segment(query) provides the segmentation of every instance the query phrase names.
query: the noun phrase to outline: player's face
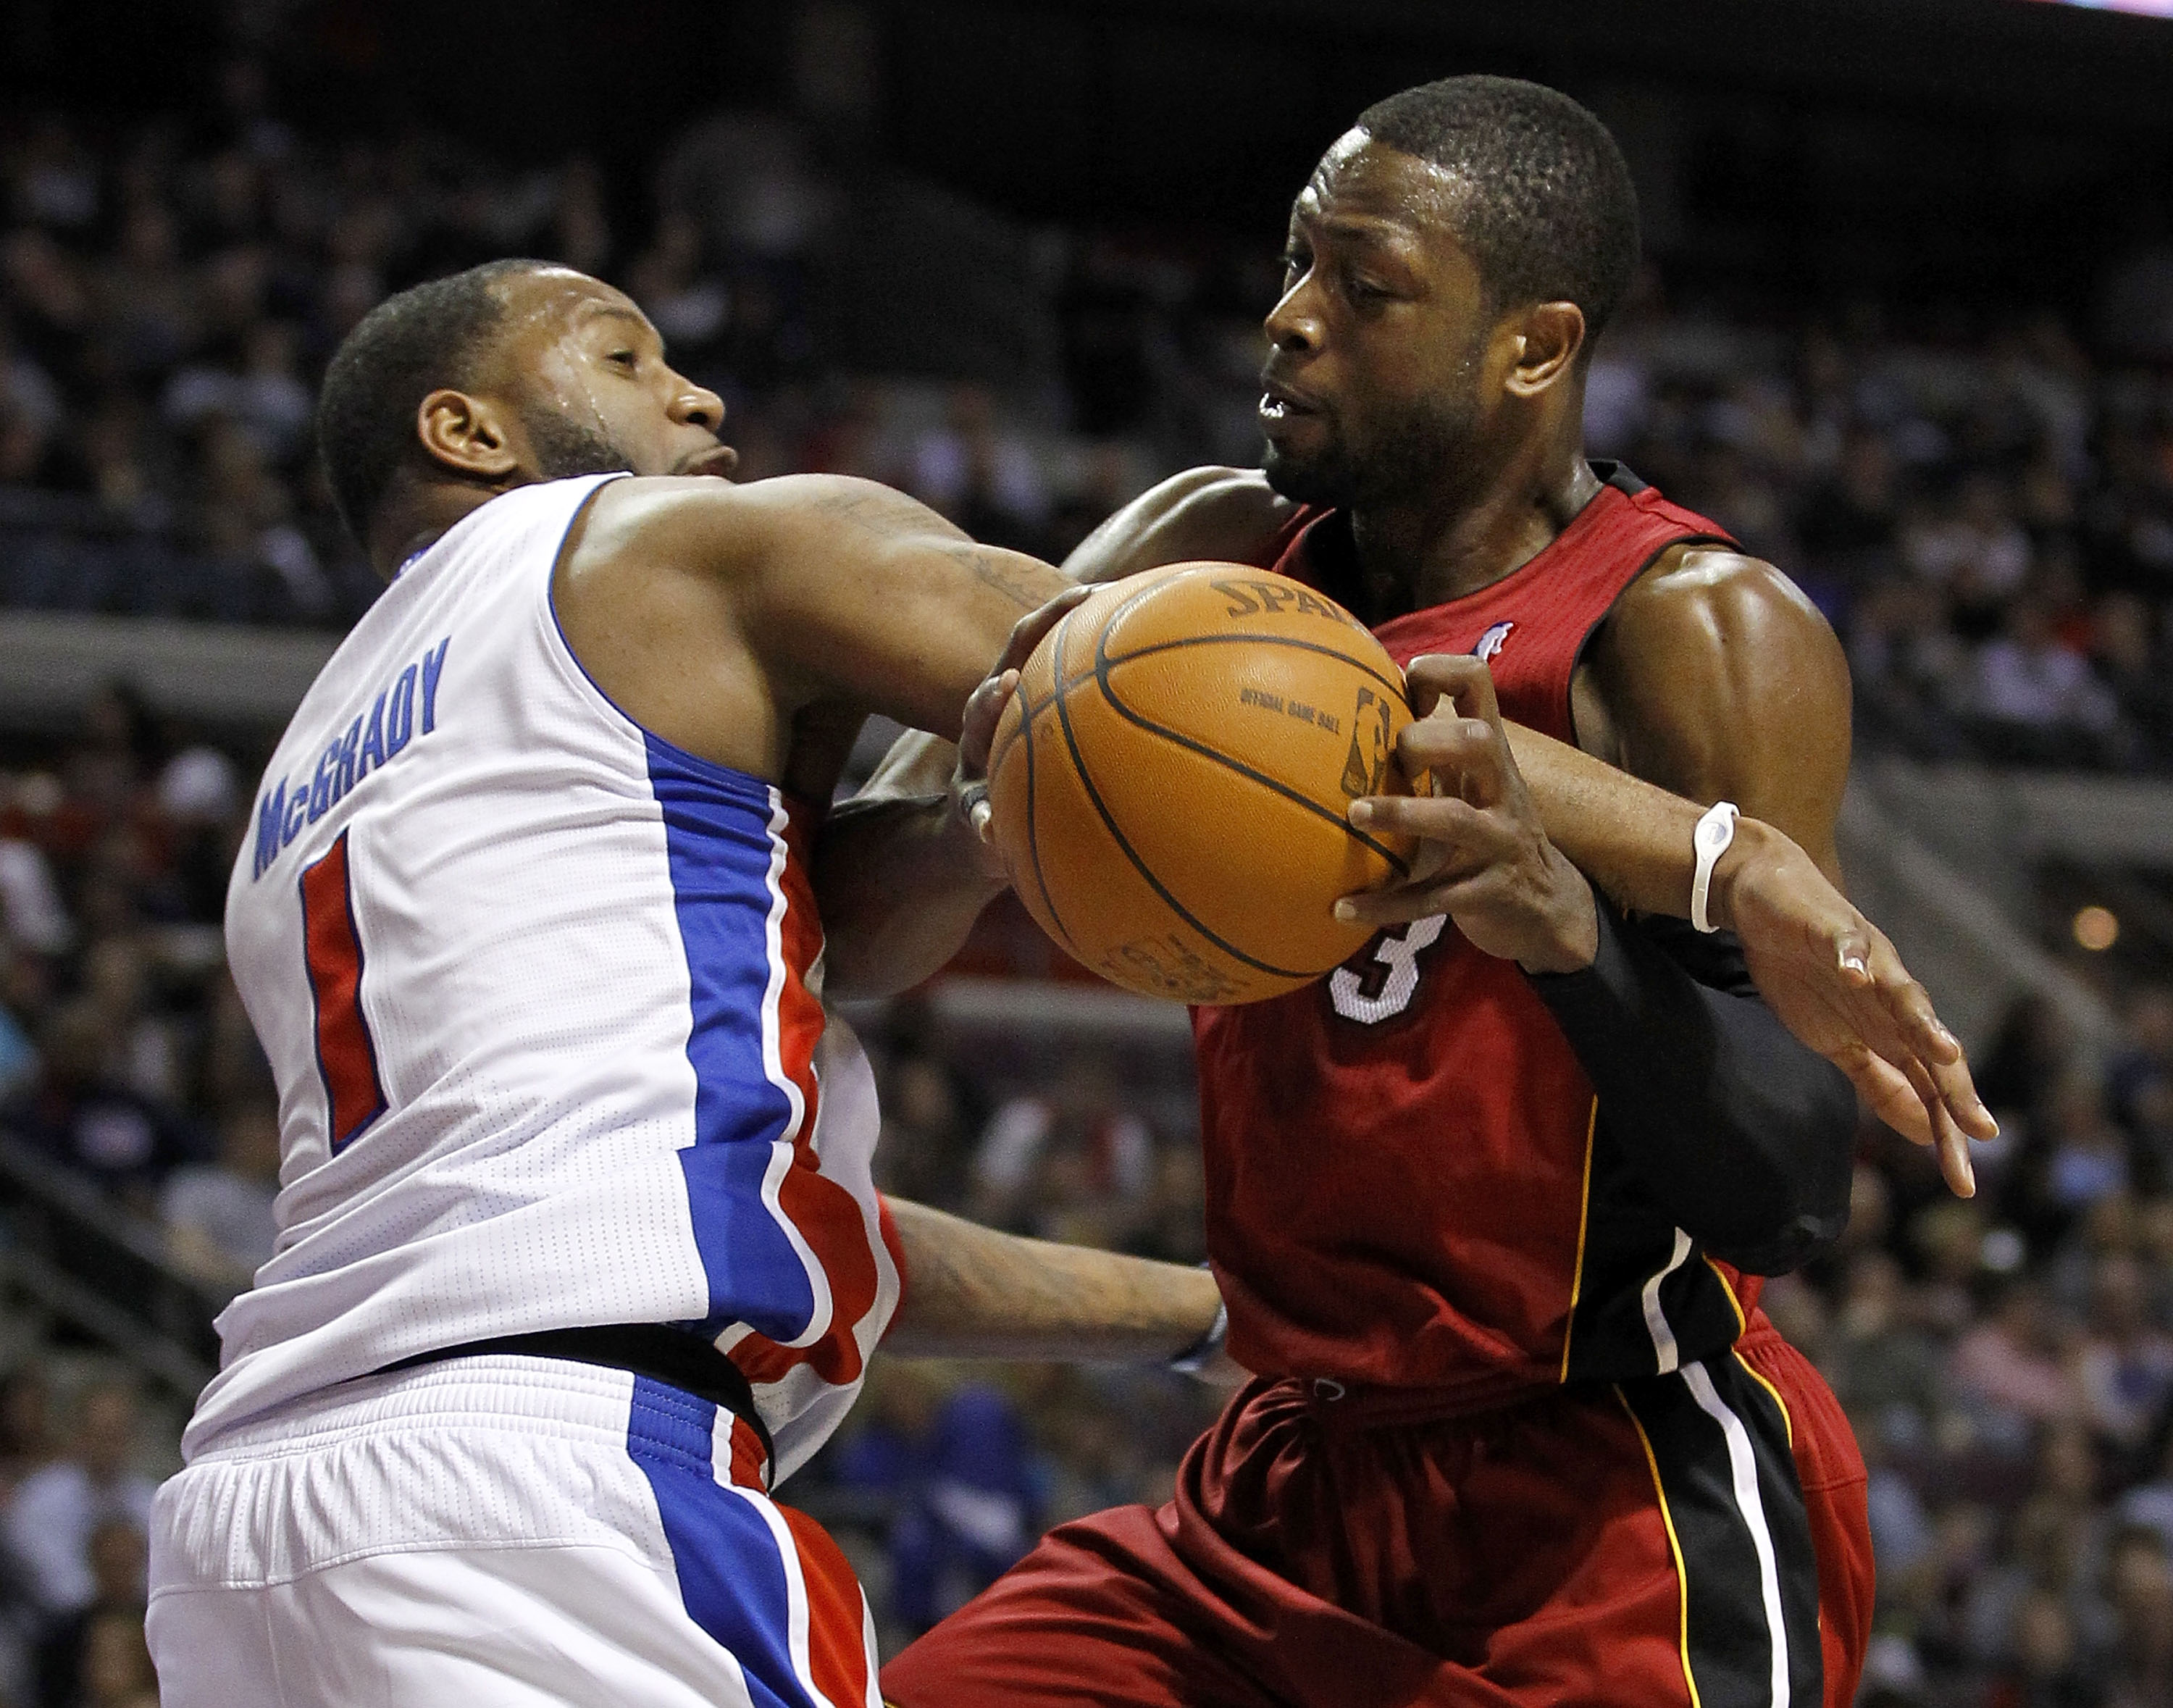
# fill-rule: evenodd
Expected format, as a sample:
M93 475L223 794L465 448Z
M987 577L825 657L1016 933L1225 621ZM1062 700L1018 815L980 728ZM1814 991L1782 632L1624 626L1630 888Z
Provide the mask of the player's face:
M1269 442L1264 469L1277 491L1305 502L1363 506L1420 502L1471 471L1473 444L1486 415L1483 390L1492 323L1476 267L1454 236L1458 187L1454 178L1421 159L1372 143L1363 131L1350 132L1329 152L1293 207L1289 229L1283 295L1264 324L1274 348L1263 370L1259 415Z
M719 396L676 372L666 363L661 337L633 302L620 292L569 269L551 268L519 276L504 286L509 325L499 348L525 445L520 448L524 468L539 478L626 471L639 475L730 474L738 458L717 436L725 412Z

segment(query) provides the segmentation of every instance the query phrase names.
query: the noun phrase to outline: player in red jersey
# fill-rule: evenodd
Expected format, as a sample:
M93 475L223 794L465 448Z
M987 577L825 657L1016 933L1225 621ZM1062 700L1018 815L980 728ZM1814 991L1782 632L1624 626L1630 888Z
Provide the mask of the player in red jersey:
M1116 517L1070 567L1097 577L1199 556L1268 563L1328 590L1363 615L1438 708L1405 738L1405 762L1461 782L1453 796L1356 803L1353 814L1426 837L1434 859L1410 885L1350 904L1387 929L1328 980L1270 1003L1197 1014L1211 1255L1229 1309L1231 1353L1259 1375L1188 1457L1175 1500L1060 1528L1002 1581L892 1662L883 1689L902 1708L1043 1703L1846 1704L1868 1632L1871 1576L1862 1465L1831 1394L1756 1310L1757 1276L1799 1263L1841 1226L1855 1107L1845 1083L1775 1022L1728 940L1620 914L1550 840L1518 764L1550 767L1549 827L1561 818L1560 762L1529 735L1506 735L1496 710L1699 802L1729 800L1796 838L1829 874L1848 748L1847 670L1826 625L1776 569L1740 555L1718 528L1581 453L1586 358L1636 262L1635 205L1620 154L1590 114L1534 85L1475 78L1427 86L1372 108L1324 159L1293 211L1286 292L1268 321L1266 477L1195 471ZM1944 1099L1911 1063L1950 1178L1967 1187L1952 1110L1986 1130L1966 1093ZM1829 1045L1817 1016L1768 982L1809 1043ZM1881 1111L1910 1118L1893 1078L1863 1070Z

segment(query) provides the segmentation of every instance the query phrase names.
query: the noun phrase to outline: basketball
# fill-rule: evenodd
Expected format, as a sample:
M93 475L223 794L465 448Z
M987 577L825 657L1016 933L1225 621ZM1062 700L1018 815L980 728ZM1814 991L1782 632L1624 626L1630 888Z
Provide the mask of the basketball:
M1351 799L1405 788L1390 759L1398 731L1410 720L1401 673L1378 642L1340 605L1294 580L1241 565L1212 563L1176 565L1111 583L1070 612L1030 657L992 742L989 789L994 831L1016 892L1049 935L1084 964L1127 989L1195 1004L1236 1005L1281 994L1329 971L1367 942L1372 928L1333 917L1337 898L1404 875L1410 851L1405 841L1359 832L1345 818Z

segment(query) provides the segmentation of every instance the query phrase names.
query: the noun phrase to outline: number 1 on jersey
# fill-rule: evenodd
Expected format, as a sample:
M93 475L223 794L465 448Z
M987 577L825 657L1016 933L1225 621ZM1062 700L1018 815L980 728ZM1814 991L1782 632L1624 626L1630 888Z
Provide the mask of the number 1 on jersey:
M316 1057L327 1100L329 1146L335 1156L386 1109L386 1102L378 1075L376 1053L360 1000L364 958L353 913L347 833L344 830L325 854L302 870L299 880L307 971L311 990Z

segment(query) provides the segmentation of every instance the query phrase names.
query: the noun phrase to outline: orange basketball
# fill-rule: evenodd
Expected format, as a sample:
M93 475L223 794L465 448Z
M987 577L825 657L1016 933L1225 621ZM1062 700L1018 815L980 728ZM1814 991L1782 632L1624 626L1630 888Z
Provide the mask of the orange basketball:
M1231 563L1175 565L1108 585L1069 612L1033 655L995 735L989 777L994 829L1017 895L1051 937L1086 966L1134 991L1194 1003L1236 1004L1275 996L1322 975L1361 947L1371 929L1334 919L1335 900L1404 873L1409 845L1352 829L1345 814L1352 798L1403 788L1390 759L1397 732L1410 720L1401 673L1374 637L1334 601L1290 579Z

